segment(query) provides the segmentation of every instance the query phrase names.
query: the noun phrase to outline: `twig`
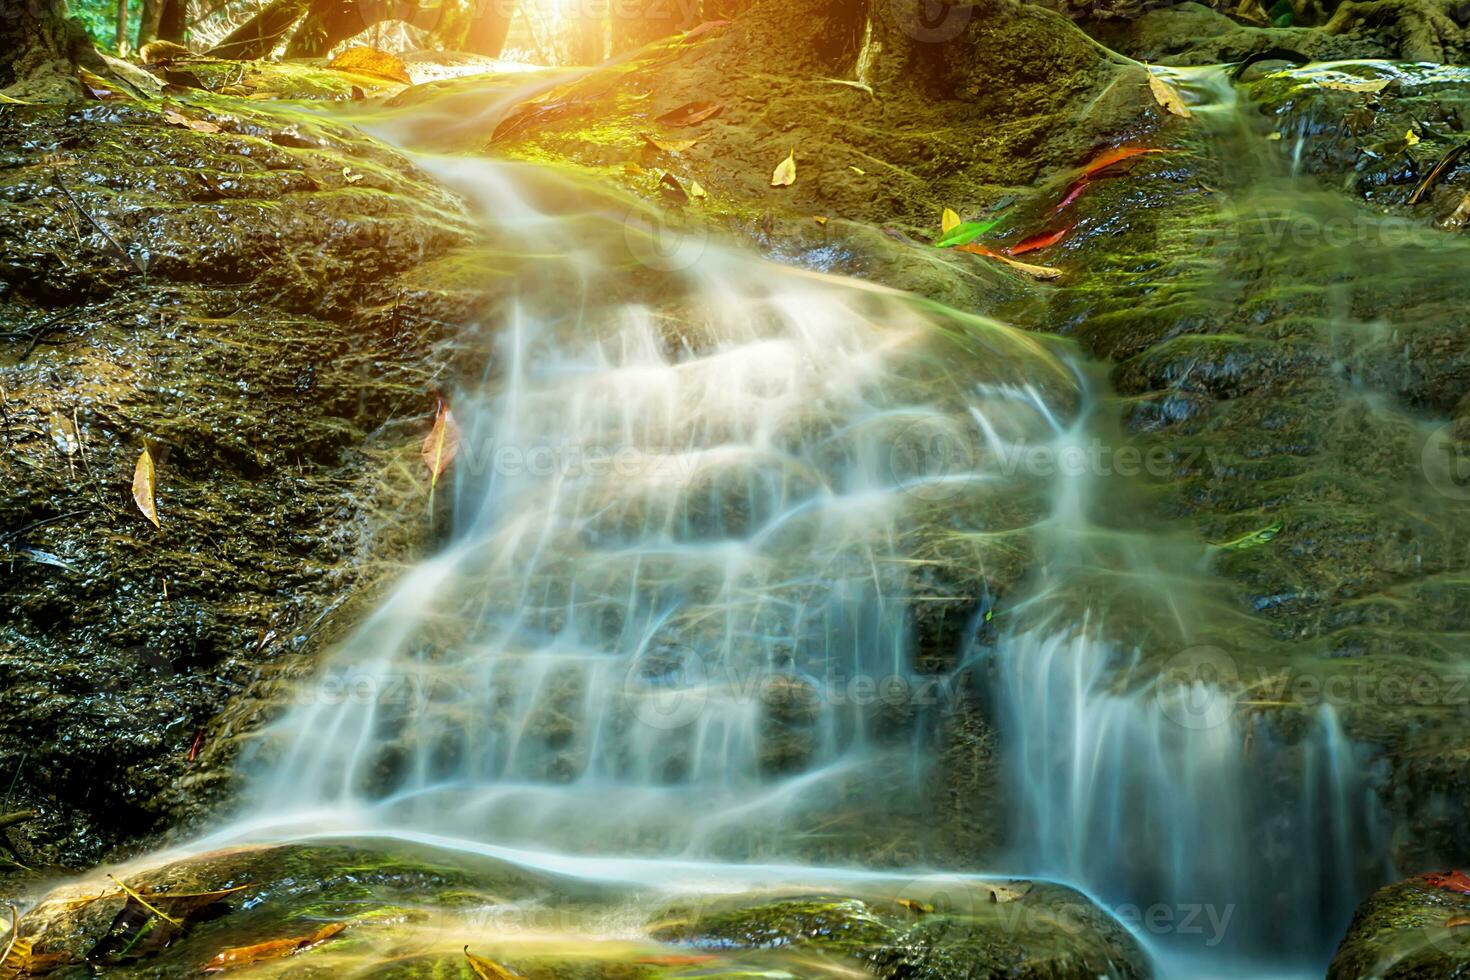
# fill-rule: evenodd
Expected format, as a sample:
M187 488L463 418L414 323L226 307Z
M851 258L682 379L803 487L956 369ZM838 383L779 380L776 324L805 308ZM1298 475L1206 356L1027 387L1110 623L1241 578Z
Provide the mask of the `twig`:
M0 337L9 340L27 339L29 343L18 359L24 361L44 340L50 334L62 329L66 320L72 316L74 311L67 311L47 321L30 331L13 331L0 333Z
M128 896L139 902L143 907L157 916L173 925L178 926L182 925L182 921L174 918L161 911L147 901L137 892L128 886L115 876L108 873L109 878L115 882Z
M9 531L0 532L0 542L6 542L32 530L75 517L84 515L86 511L76 510L49 517L36 520ZM5 826L1 822L0 826Z
M117 251L138 273L146 278L146 270L118 241L105 227L82 206L64 185L58 172L53 170L52 175L54 184L58 188L71 204Z
M6 903L11 915L11 934L3 955L0 955L0 968L3 968L8 961L15 947L19 937L18 925L19 921L18 912L14 904Z

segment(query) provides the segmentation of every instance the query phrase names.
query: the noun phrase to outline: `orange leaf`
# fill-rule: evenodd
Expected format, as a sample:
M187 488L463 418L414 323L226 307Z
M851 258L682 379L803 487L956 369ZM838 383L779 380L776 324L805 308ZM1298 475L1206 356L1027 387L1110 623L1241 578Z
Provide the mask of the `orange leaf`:
M719 114L724 108L723 103L699 101L695 101L684 104L656 118L658 122L673 127L686 127L695 125Z
M1119 147L1104 151L1086 165L1081 174L1079 179L1086 180L1107 169L1123 161L1142 155L1165 153L1163 149L1139 147Z
M1419 877L1428 884L1434 887L1464 894L1470 894L1470 878L1457 869L1449 872L1430 872L1422 873Z
M146 445L136 462L132 485L132 492L135 503L142 514L157 527L161 528L155 501L155 466Z
M1051 213L1055 214L1061 211L1075 201L1090 184L1090 181L1085 177L1078 180L1071 185L1063 199L1053 208Z
M306 951L337 935L347 928L347 924L342 922L329 923L313 933L292 938L268 941L250 946L225 949L212 958L206 966L203 972L214 973L263 961L295 955Z
M412 81L403 62L393 55L367 47L353 47L342 52L327 65L328 69L382 78L410 85Z
M446 403L440 400L433 428L422 445L421 454L425 464L429 469L431 477L431 489L437 485L438 478L448 469L458 452L460 440L460 431Z
M1060 242L1071 230L1071 225L1053 232L1045 233L1030 237L1005 250L1008 255L1015 256L1038 250L1046 249Z
M962 251L994 259L1016 270L1039 280L1049 280L1059 278L1062 274L1062 270L1057 268L1032 264L1018 261L981 245L975 244L967 244L955 247L955 251Z
M1470 916L1461 915L1448 918L1444 923L1445 928L1453 928L1470 925Z

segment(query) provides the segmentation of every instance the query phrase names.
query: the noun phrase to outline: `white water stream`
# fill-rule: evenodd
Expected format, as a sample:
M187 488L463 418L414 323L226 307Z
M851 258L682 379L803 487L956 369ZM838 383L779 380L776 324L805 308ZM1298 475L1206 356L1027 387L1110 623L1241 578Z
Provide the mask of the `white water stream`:
M1011 788L1002 801L975 801L977 821L1001 818L981 808L1004 803L1015 843L1005 872L1049 876L1079 885L1131 924L1166 976L1199 977L1318 970L1363 887L1362 856L1381 846L1359 758L1325 710L1287 745L1186 671L1217 665L1191 627L1212 587L1203 556L1161 534L1099 525L1093 512L1121 488L1096 473L1039 477L1013 465L1020 447L1059 452L1106 434L1106 397L1059 345L877 287L770 264L697 235L670 236L653 212L533 167L463 158L421 160L478 205L492 239L515 253L513 299L462 341L493 352L487 377L451 396L465 436L454 474L455 527L449 544L411 571L355 634L338 648L254 755L254 805L230 834L283 837L310 832L399 833L484 852L509 847L598 857L540 858L624 876L634 868L714 868L695 859L803 861L802 835L828 815L914 791L929 764L937 718L909 716L895 739L878 707L842 696L855 679L915 681L914 610L935 598L912 572L936 536L957 523L996 535L1028 533L1039 557L1026 600L1002 611L993 645L953 650L955 661L984 667ZM1185 681L1142 668L1181 652ZM1143 609L1163 628L1114 627ZM378 130L414 147L407 123Z

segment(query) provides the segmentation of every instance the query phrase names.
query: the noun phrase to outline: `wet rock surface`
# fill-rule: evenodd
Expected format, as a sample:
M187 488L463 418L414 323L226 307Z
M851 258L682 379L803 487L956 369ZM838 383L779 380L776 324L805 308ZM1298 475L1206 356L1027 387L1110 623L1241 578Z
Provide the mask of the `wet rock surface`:
M1409 980L1413 978L1448 978L1464 976L1470 969L1470 894L1436 885L1433 875L1420 875L1384 887L1368 898L1359 908L1328 970L1328 980Z
M0 631L0 764L4 809L33 808L37 818L7 831L14 859L33 867L94 862L107 847L176 823L212 792L237 730L216 720L220 709L265 668L306 652L424 531L419 519L384 529L368 552L369 528L417 495L411 479L384 475L393 456L411 452L434 402L427 387L446 322L467 316L465 295L407 281L404 275L474 239L456 201L383 146L296 108L196 94L190 101L9 105L0 110L0 330L4 330L5 488L0 497L7 579ZM149 524L130 499L134 464L146 446L155 464L159 529Z
M40 896L21 919L18 934L37 975L147 977L197 976L228 953L294 937L325 937L289 956L234 957L261 976L346 975L377 977L469 976L464 949L529 978L657 978L689 976L843 977L858 968L881 978L1140 978L1150 975L1139 948L1125 930L1077 892L1056 885L1025 881L988 882L968 879L854 880L846 891L774 886L745 893L738 888L672 898L661 888L602 884L498 860L390 842L363 841L228 849L78 881ZM178 924L153 915L119 886L119 882Z

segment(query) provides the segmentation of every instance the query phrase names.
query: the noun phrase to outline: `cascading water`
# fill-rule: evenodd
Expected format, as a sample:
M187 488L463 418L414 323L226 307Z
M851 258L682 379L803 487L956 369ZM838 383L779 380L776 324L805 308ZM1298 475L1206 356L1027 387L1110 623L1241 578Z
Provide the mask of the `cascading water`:
M482 161L424 160L481 205L496 234L539 243L542 257L521 262L517 297L498 326L489 380L452 400L463 429L455 489L456 528L445 550L412 570L275 729L258 796L263 819L416 828L474 839L741 857L783 851L793 830L869 800L905 794L922 772L923 718L902 718L896 739L879 700L844 697L856 682L877 688L912 677L912 615L918 596L909 561L940 509L1038 491L982 453L956 460L942 454L977 428L1012 443L1042 439L1075 400L1075 374L1041 342L1003 326L931 307L890 291L776 267L696 238L659 251L644 213L528 167Z
M1014 870L1078 883L1117 909L1135 908L1165 976L1247 975L1319 964L1383 850L1359 758L1326 709L1283 739L1198 674L1223 664L1206 646L1223 604L1198 552L1164 534L1097 520L1100 501L1121 490L1092 472L1047 479L1012 465L1026 446L1060 452L1098 435L1106 394L1052 347L1020 332L860 284L774 266L692 236L663 239L653 213L531 166L429 157L422 162L481 206L493 245L485 276L518 276L514 302L462 342L494 351L485 379L452 399L464 431L455 480L455 527L447 547L412 570L263 740L252 764L260 785L245 833L404 828L485 843L743 859L787 852L788 839L833 814L910 792L923 769L933 718L884 719L880 706L838 696L854 680L913 679L915 606L933 599L910 573L915 557L954 514L1023 501L1019 523L1041 556L1029 598L1001 613L1010 629L966 664L985 663L1013 785ZM414 146L414 136L385 123L379 131Z

